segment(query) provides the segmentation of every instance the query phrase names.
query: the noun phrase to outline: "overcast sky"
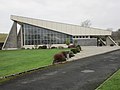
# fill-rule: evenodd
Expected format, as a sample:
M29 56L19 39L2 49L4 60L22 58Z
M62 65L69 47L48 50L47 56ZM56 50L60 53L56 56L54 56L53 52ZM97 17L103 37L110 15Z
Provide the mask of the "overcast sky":
M101 28L102 29L113 28L113 30L118 30L116 29L120 28L120 0L0 0L0 32L4 33L8 33L9 32L13 22L10 19L10 15L15 15L29 17L40 19L49 20L54 21L67 23L76 24L80 25L81 22L87 20L87 19L91 20L92 26L93 27Z

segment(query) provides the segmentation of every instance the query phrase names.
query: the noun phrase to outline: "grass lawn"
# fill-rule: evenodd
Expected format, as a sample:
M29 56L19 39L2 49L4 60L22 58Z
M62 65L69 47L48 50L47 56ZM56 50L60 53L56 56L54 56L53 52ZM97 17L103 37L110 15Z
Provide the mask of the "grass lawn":
M99 88L96 90L120 90L120 70L119 70L108 80Z
M59 52L66 50L69 50L67 49L43 49L45 50L41 49L39 50L14 50L6 51L8 50L4 51L0 51L0 77L8 75L13 74L20 72L21 72L32 69L32 68L36 68L41 67L48 65L51 65L53 60L53 55Z

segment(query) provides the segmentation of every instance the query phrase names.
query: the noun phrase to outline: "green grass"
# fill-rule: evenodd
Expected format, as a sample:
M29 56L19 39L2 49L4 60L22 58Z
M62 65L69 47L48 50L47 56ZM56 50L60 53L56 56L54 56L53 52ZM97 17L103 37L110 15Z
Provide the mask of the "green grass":
M96 90L120 90L120 70L119 70L109 79L101 86Z
M39 50L20 50L4 51L0 51L0 77L5 76L12 74L13 74L25 71L30 70L34 68L37 68L49 65L51 65L53 60L53 55L64 50L69 50L67 49L43 49L45 50L41 49Z

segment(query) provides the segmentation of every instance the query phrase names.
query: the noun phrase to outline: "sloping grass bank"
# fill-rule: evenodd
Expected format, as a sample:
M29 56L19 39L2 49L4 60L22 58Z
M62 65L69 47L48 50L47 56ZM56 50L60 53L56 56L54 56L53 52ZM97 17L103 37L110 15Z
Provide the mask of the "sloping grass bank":
M120 90L120 70L118 70L114 75L107 80L97 89L95 90Z
M0 33L0 42L4 42L7 36L7 34L4 34Z
M47 66L52 64L53 59L53 55L59 52L66 50L69 50L67 49L42 49L38 50L14 50L6 51L8 50L4 51L0 51L0 77L7 76L12 74L19 73L25 71L30 70L34 68L37 68Z

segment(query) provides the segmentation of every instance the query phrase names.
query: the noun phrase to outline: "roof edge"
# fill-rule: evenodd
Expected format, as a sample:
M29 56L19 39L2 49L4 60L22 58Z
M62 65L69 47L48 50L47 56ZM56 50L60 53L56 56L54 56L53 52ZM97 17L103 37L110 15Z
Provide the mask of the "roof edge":
M103 29L90 27L83 27L79 25L72 24L59 22L48 20L39 19L27 17L19 16L15 15L11 15L10 18L11 20L16 21L18 21L14 19L17 17L26 18L31 19L43 21L51 22L56 23L69 25L76 26L88 29L94 29L107 31L111 32L113 31Z

